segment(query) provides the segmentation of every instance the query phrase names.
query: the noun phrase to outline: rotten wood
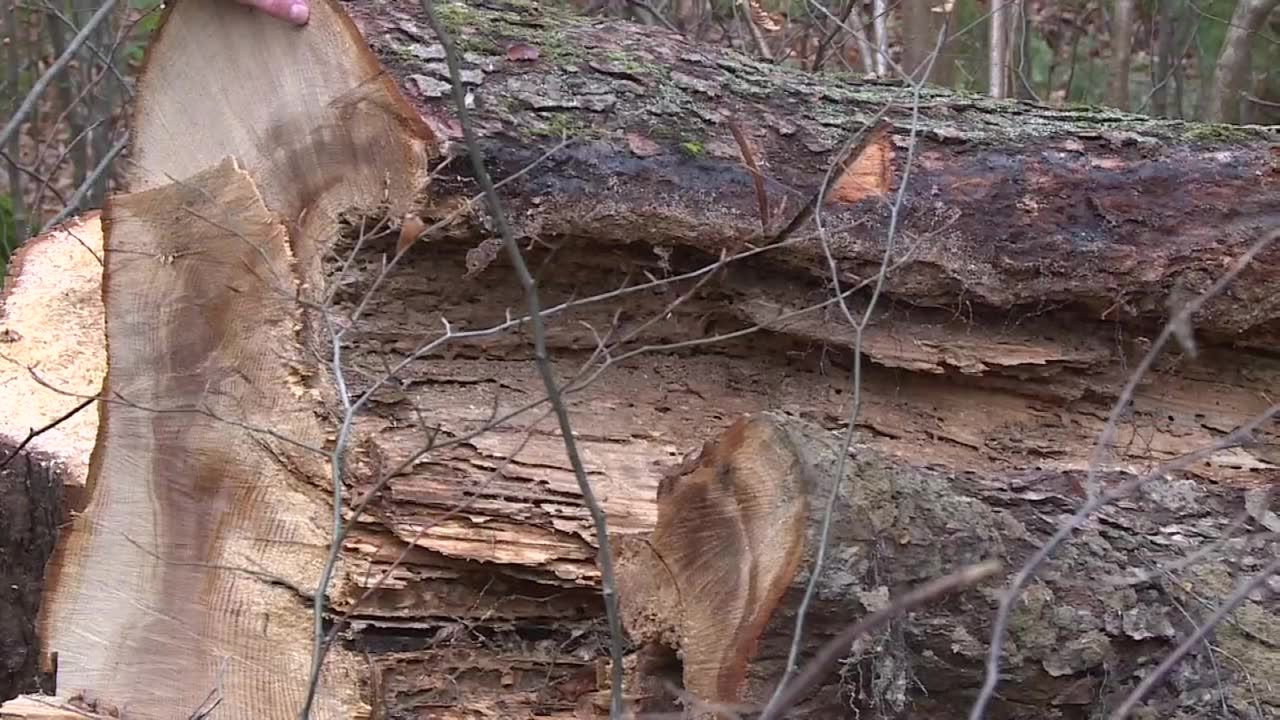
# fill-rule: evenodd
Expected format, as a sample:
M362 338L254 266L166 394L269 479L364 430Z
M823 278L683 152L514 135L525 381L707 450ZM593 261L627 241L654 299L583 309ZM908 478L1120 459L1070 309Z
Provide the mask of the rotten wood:
M636 290L638 283L699 271L728 250L764 246L759 193L728 123L738 123L766 182L775 228L806 205L845 139L890 102L885 131L836 182L821 215L844 289L875 274L912 137L910 91L898 85L805 75L696 45L651 28L574 17L542 3L438 3L461 48L488 164L499 181L571 141L502 188L546 304L602 296L548 318L556 374L573 378L604 337L641 331L613 355L644 348L568 394L585 464L615 533L627 548L701 520L693 503L672 515L670 474L692 449L766 410L805 425L797 463L820 463L809 442L843 426L853 337L839 307L819 307L833 292L826 256L809 223L782 245L729 263L672 309L702 276ZM1078 482L1111 403L1177 297L1204 289L1280 212L1273 130L1184 124L1090 110L1061 110L925 91L898 239L902 251L864 342L864 401L854 465L844 491L837 560L811 624L813 644L889 594L999 547L1014 562L1079 500ZM376 281L379 287L338 349L354 396L448 326L471 331L502 323L525 306L518 284L489 233L458 139L440 49L411 1L319 2L302 31L263 23L233 2L182 0L170 6L141 82L131 193L110 203L107 228L106 330L79 342L85 354L106 351L118 376L182 384L150 400L193 404L217 367L247 371L257 391L212 400L328 449L341 417L325 320L311 305L335 289L331 320L349 317ZM524 327L449 342L411 362L356 419L344 487L350 523L325 615L351 621L333 654L322 716L564 718L599 712L606 645L592 530L554 425L514 411L543 395ZM224 676L228 707L256 718L296 717L331 500L329 469L309 452L258 432L200 421L189 436L123 402L103 404L100 475L55 558L43 636L62 655L59 691L82 691L145 714L192 707ZM1222 536L1245 507L1244 534L1272 522L1255 492L1276 483L1280 449L1271 425L1250 444L1220 452L1155 486L1160 491L1085 528L1020 610L999 717L1084 717L1096 701L1133 686L1156 653L1176 641L1260 549ZM1117 478L1209 444L1275 401L1280 255L1272 247L1196 319L1198 354L1169 354L1139 388L1107 471ZM629 698L648 702L653 677L720 699L755 696L773 674L801 572L763 555L753 570L716 575L755 595L725 595L724 605L656 603L656 632L632 621ZM808 701L816 713L834 702L948 718L972 689L992 605L989 587L912 617L853 652L845 673ZM1277 707L1273 607L1258 600L1156 697L1158 712L1263 714ZM225 343L212 343L191 303L240 308L228 294L298 295L296 326L280 321L266 339L224 317ZM662 614L677 608L760 633L757 649L709 647L692 670L660 652L690 649L687 627ZM1154 582L1126 590L1097 585L1095 575L1145 569L1221 540L1225 560L1188 566L1190 589ZM792 531L788 557L810 557L811 510L783 501L776 468L754 486ZM168 608L192 630L168 650L131 631L137 600ZM126 598L77 581L122 561L139 578ZM189 480L228 504L191 503L162 464L181 457L205 481ZM232 190L248 198L237 234L201 204ZM199 541L168 546L147 534L95 531L107 517ZM349 508L434 437L449 442L396 472L357 518ZM99 608L116 645L79 638L89 608ZM259 67L308 67L309 90L255 71ZM286 281L268 285L247 271L264 248ZM411 244L400 243L404 216L445 227ZM158 512L109 502L146 486ZM742 543L706 524L710 554ZM154 358L199 346L206 351L163 367ZM148 350L129 343L146 327L162 340ZM101 275L77 279L76 293L96 295ZM151 279L131 243L158 259ZM87 465L88 452L67 446L61 456ZM36 385L31 396L76 401ZM27 268L34 286L54 278Z

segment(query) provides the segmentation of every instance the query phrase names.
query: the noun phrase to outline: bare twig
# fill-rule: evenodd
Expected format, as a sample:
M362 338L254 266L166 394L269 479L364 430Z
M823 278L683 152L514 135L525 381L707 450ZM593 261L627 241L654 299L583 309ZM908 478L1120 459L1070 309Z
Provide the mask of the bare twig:
M114 0L103 3L70 43L63 53L35 83L24 99L18 109L0 131L0 147L6 146L14 133L34 108L48 86L71 61L93 32L110 14L114 7Z
M729 128L738 145L744 163L753 177L759 212L761 222L762 232L767 233L770 226L770 205L763 174L757 162L749 140L737 122L730 121Z
M450 36L435 14L432 0L422 0L422 8L430 25L444 48L452 82L455 103L477 180L486 196L492 218L527 297L537 362L550 402L554 409L568 456L584 503L590 513L596 532L603 593L610 633L611 675L611 717L619 718L623 715L622 692L622 633L613 563L606 516L595 496L576 446L574 434L560 388L554 376L547 347L546 334L537 287L506 218L505 210L488 174L466 104L457 55Z
M892 205L884 252L871 296L861 318L854 318L840 289L839 270L830 251L830 245L821 221L822 200L816 204L814 218L831 273L834 290L840 306L855 331L852 375L853 397L847 419L847 425L832 486L824 509L819 544L809 580L797 612L792 639L782 677L765 710L766 716L782 707L782 700L787 692L787 681L795 670L804 632L804 624L821 576L829 543L833 517L849 453L856 430L862 397L861 363L864 334L884 287L891 264L898 224L909 181L917 144L916 137L919 127L920 96L924 82L913 81L914 88L909 148L896 198ZM944 22L922 77L929 77L946 35L947 23ZM829 186L838 163L833 163L822 185Z
M967 567L919 586L877 611L865 616L824 644L803 672L783 691L776 695L761 715L759 720L773 720L781 715L828 675L841 658L847 654L852 643L860 637L874 631L894 618L941 595L973 585L1000 571L1002 565L994 560Z
M51 430L75 415L99 398L92 396L79 403L68 412L52 421L41 428L30 430L24 439L0 465L0 470L4 469L10 462L22 452L29 443L37 437Z
M88 194L108 170L115 159L127 146L129 138L126 136L119 139L111 149L100 159L95 167L66 202L63 208L42 228L41 233L47 232L80 209L80 205Z
M827 32L819 43L815 51L810 70L815 73L822 67L826 59L826 54L833 41L840 33L860 2L860 0L847 0L844 12L829 32ZM864 61L869 59L869 54L864 57Z

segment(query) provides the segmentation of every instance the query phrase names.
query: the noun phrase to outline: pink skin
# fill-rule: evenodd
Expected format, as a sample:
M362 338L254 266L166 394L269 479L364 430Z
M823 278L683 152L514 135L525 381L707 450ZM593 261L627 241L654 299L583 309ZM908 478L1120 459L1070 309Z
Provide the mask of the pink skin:
M240 3L257 9L270 16L298 25L305 25L309 17L309 5L308 0L235 0Z

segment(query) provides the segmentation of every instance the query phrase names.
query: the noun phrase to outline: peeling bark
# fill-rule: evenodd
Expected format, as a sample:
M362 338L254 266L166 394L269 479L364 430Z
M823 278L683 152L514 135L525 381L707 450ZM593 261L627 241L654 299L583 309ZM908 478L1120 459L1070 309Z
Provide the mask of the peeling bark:
M438 5L462 48L486 158L497 180L517 173L569 136L573 141L501 188L547 305L602 295L547 318L555 370L562 381L578 373L605 334L640 333L618 351L644 349L568 394L585 466L620 541L633 552L656 528L699 522L695 504L673 508L667 476L693 450L745 418L784 417L800 465L829 465L818 440L844 424L853 334L835 306L784 315L832 297L827 256L807 226L782 245L727 264L693 292L699 276L638 290L638 283L698 271L725 252L764 247L754 183L727 122L743 125L767 178L775 232L809 200L842 141L887 101L896 106L821 210L843 289L875 273L911 139L909 91L901 85L804 75L694 45L654 28L571 17L549 6L511 1ZM842 498L839 552L813 620L813 643L892 593L976 556L1017 560L1080 500L1077 484L1112 401L1178 296L1201 291L1280 213L1272 131L1191 125L1096 111L1067 111L926 91L898 246L912 251L888 277L881 309L864 337L864 402L855 461ZM353 396L440 332L498 325L525 306L519 285L487 228L458 139L440 49L411 1L320 3L302 32L247 24L248 11L217 0L182 0L171 8L142 84L141 171L108 211L107 266L128 268L130 243L172 259L159 279L107 274L107 337L136 338L148 326L174 351L190 344L156 292L232 305L216 284L275 298L252 277L227 270L258 262L216 225L174 221L197 201L183 185L249 193L250 233L305 301L335 290L333 316L348 317L376 281L379 287L338 349ZM329 676L333 716L572 718L600 711L607 649L592 528L554 425L515 410L543 396L526 329L451 339L414 360L357 417L343 480L348 533L325 613L351 618ZM219 469L266 498L218 516L196 502L165 503L156 520L165 532L202 532L204 569L159 570L192 547L161 547L161 560L98 539L103 564L124 553L158 571L137 590L202 630L159 684L138 666L118 665L111 682L83 661L61 668L81 686L154 702L204 692L227 647L253 649L230 707L250 718L295 717L298 673L267 673L289 690L252 684L254 667L297 668L332 506L329 468L286 442L241 443L242 428L168 435L136 409L108 405L98 447L108 471L94 490L100 513L142 516L106 500L141 483L178 490L155 463L184 449L206 479ZM1000 717L1088 717L1187 630L1179 605L1195 618L1231 584L1267 546L1225 543L1220 567L1194 565L1178 576L1192 587L1099 588L1095 580L1184 554L1222 537L1257 489L1276 482L1280 451L1271 425L1250 444L1216 454L1086 527L1019 611ZM1123 419L1109 479L1205 446L1268 406L1279 377L1279 252L1273 247L1195 319L1199 354L1162 360ZM264 339L226 313L225 338L161 373L140 347L106 345L117 376L194 383L164 396L191 405L215 366L244 369L263 394L238 393L258 422L271 412L328 450L341 415L324 319L302 306L297 325ZM854 654L845 675L809 701L816 713L852 702L865 709L949 718L972 690L993 598L988 587L914 616ZM758 649L717 650L706 674L671 676L721 698L767 686L811 549L812 515L787 502L822 495L823 473L811 473L802 493L767 495L792 524L793 574L774 559L734 579L757 600L729 594L735 627L762 628ZM1252 687L1226 655L1197 654L1156 700L1171 717L1211 717L1221 698L1241 718L1280 706L1274 646L1273 600L1255 600L1218 647L1252 669ZM212 72L212 57L327 67L334 43L365 42L386 76L339 66L319 101L292 88L242 88L240 74ZM667 617L655 633L633 622L629 696L643 700L664 658L654 647L688 648ZM269 598L273 644L249 632L218 645L210 628L250 628L233 610ZM445 229L408 246L395 268L379 280L407 211ZM432 436L446 443L398 471L358 518L350 506ZM199 581L233 585L209 604L184 606L171 590ZM161 246L171 237L208 244L217 272ZM76 642L74 623L47 623L54 650ZM139 422L133 446L112 430L112 414ZM200 39L212 22L246 23L212 43ZM100 599L63 595L67 618ZM223 499L236 493L212 479L199 485ZM60 545L83 544L88 520ZM1270 522L1264 503L1244 530ZM707 541L728 557L726 534ZM253 123L224 110L244 105Z

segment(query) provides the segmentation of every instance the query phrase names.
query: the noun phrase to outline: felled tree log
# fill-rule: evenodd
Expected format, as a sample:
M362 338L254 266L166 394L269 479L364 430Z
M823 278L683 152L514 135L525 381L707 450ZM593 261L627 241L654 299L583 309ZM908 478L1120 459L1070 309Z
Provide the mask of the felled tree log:
M652 651L636 691L648 711L671 711L675 699L702 711L763 708L782 677L795 625L821 540L834 478L843 477L836 491L824 565L808 612L801 664L811 661L818 646L858 618L882 609L911 587L994 558L1015 571L1085 499L1083 473L1024 469L984 473L959 473L896 463L863 444L854 445L840 476L842 437L816 425L777 413L758 413L740 419L670 476L659 491L657 527L649 538L627 538L618 554L627 628ZM1000 692L991 717L1093 717L1120 704L1137 678L1195 628L1196 617L1276 555L1275 535L1229 537L1240 517L1265 528L1280 528L1280 516L1266 509L1265 488L1244 491L1183 478L1155 477L1127 501L1106 508L1084 524L1013 610ZM893 717L963 717L981 682L1003 575L974 589L953 593L849 647L847 659L796 708L796 718L846 718L852 707ZM1223 646L1184 662L1171 692L1153 700L1148 709L1162 717L1265 717L1268 711L1249 685L1277 655L1270 620L1247 630L1247 621L1215 635ZM1162 568L1194 547L1213 557L1189 568ZM1132 479L1123 472L1099 477L1104 492ZM1241 616L1275 614L1276 602L1254 604Z
M215 695L226 717L295 718L307 689L315 595L333 529L332 452L344 417L330 333L361 311L335 348L348 396L372 395L348 429L341 510L350 524L323 614L351 621L328 659L313 717L576 717L601 707L607 644L593 531L558 434L539 407L515 413L544 394L524 324L483 332L522 312L525 299L487 221L459 140L440 47L414 2L317 2L309 26L298 31L221 0L180 0L167 10L139 88L129 191L104 208L105 396L88 488L51 564L40 628L43 646L59 653L58 686L144 718L185 716ZM777 412L798 425L797 462L824 465L810 444L845 424L853 333L833 297L829 263L810 222L763 250L820 188L843 140L891 102L885 126L834 184L821 213L842 289L874 276L886 249L890 202L905 184L893 269L864 343L863 406L827 591L816 608L805 650L888 595L998 547L1013 564L1080 500L1076 485L1118 391L1177 298L1201 292L1280 215L1272 131L1181 124L1085 110L1066 111L924 91L917 123L908 88L793 73L635 26L572 17L548 6L511 1L437 6L459 45L488 164L501 188L546 305L600 296L549 316L549 344L558 378L603 371L567 394L589 478L630 561L681 536L660 529L701 519L668 499L699 476L659 486L685 455L745 418L753 437L768 438ZM1080 534L1021 608L994 717L1087 717L1124 692L1265 549L1239 540L1169 579L1124 590L1097 581L1185 556L1222 539L1251 494L1276 480L1276 428L1265 426L1250 444L1213 454ZM1196 318L1197 356L1170 356L1150 374L1123 420L1108 479L1202 448L1268 407L1277 379L1277 249L1269 248ZM855 651L845 673L806 702L829 713L832 698L861 709L955 717L974 690L994 585L909 618ZM1162 717L1262 716L1276 705L1274 601L1259 597L1154 698ZM727 652L672 677L710 700L751 699L769 679L802 573L786 579L755 651ZM687 651L689 632L671 613L706 614L716 594L670 601L660 576L651 579L660 601L644 608L645 577L624 562L631 640ZM445 226L410 244L388 271L406 215ZM766 178L768 233L732 122ZM655 675L630 652L628 696L644 702ZM641 351L601 369L598 340L635 334L609 356ZM761 250L704 276L683 276L753 246ZM1263 529L1271 516L1252 499L1243 530ZM765 493L785 511L811 535L812 515ZM970 522L954 530L942 521L961 508ZM762 494L785 478L767 474L752 487ZM357 516L352 503L379 486L373 502ZM447 326L458 335L416 354ZM394 381L374 387L378 376L402 362Z

